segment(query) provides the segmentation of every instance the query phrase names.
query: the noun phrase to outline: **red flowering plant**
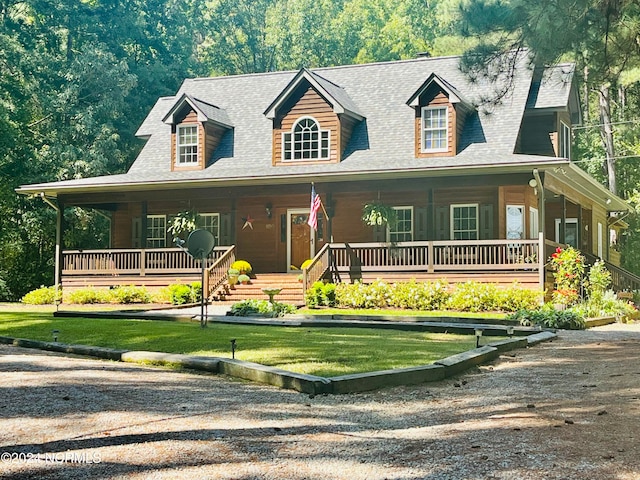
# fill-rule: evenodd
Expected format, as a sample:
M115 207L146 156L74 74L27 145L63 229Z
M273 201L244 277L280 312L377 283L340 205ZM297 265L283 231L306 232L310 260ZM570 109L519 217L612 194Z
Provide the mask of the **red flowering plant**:
M564 248L558 247L555 252L551 255L550 262L550 266L554 273L555 289L552 294L554 303L570 306L576 304L580 298L580 289L583 283L585 268L585 258L578 250L570 246Z

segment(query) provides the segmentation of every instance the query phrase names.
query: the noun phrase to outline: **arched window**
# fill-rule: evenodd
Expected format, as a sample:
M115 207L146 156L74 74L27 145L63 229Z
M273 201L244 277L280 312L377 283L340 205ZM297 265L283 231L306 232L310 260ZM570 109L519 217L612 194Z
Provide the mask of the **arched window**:
M283 159L286 161L317 159L329 159L329 130L321 130L317 121L311 117L302 117L294 123L291 132L283 132Z

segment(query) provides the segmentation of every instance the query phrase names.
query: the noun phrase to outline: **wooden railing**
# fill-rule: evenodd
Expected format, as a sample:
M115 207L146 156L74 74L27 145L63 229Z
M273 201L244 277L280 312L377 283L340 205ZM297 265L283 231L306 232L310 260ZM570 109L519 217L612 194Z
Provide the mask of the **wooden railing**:
M611 274L611 288L616 292L621 292L625 291L630 292L640 290L640 277L632 273L605 260L599 259L604 262L606 268ZM593 265L599 258L594 255L583 253L586 259L587 265Z
M226 282L228 281L228 271L236 259L235 250L235 246L227 247L227 251L221 256L218 259L213 265L206 269L204 278L203 293L205 291L208 299L211 295Z
M303 291L306 292L311 285L322 278L330 267L330 257L331 253L330 244L325 244L312 260L310 265L303 269L302 277L303 279Z
M156 249L124 249L102 250L86 250L64 251L62 271L63 275L74 276L128 275L139 275L199 273L201 271L200 262L178 248L160 248ZM224 246L219 246L214 248L207 261L207 266L213 265L230 247Z
M540 240L462 240L460 241L441 241L403 242L395 244L379 243L360 243L351 245L347 243L333 243L329 245L337 268L341 270L361 269L365 271L420 271L430 273L464 271L486 271L539 270L540 266Z

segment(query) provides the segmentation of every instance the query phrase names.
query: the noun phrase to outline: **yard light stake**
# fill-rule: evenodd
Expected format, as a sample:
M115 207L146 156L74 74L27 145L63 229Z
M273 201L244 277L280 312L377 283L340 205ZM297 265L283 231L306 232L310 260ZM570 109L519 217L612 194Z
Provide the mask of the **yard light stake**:
M510 339L514 334L514 327L512 326L507 326L506 331L506 332Z
M232 359L235 359L236 340L237 339L231 339L230 341L231 345Z
M57 343L58 342L59 330L52 330L53 341Z
M483 334L483 330L481 329L475 329L476 343L476 348L479 348L480 344L480 338L481 338Z

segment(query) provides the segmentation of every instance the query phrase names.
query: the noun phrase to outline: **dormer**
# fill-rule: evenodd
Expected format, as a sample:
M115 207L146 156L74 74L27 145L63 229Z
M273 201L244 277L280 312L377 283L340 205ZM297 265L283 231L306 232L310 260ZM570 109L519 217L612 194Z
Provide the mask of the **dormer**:
M171 171L188 170L200 170L206 168L208 159L210 159L225 133L233 128L225 110L187 95L183 94L163 119L165 123L171 125Z
M315 163L339 163L351 137L355 125L365 118L346 92L339 86L303 67L266 110L263 114L273 122L273 148L272 165L289 165Z
M457 154L458 143L467 116L473 109L472 104L468 101L451 85L433 72L406 103L415 110L415 157L432 157L453 156Z

